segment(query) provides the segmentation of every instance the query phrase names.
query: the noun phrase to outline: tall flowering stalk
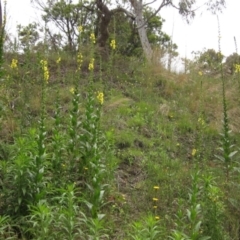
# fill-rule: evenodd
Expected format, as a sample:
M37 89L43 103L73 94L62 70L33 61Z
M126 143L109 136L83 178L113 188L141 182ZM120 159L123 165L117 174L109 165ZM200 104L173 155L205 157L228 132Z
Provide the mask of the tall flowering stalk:
M220 65L221 72L222 86L222 95L223 115L223 133L221 134L222 138L222 146L220 149L223 153L223 155L221 156L217 156L220 161L224 162L225 166L226 183L228 184L230 179L230 171L232 168L232 157L238 152L236 151L232 151L231 149L233 146L230 141L230 133L229 122L227 106L226 91L225 80L223 74L223 67L221 62ZM218 20L219 32L219 44L218 42L219 48L219 55L221 55L221 49L220 38L221 40L220 33L220 27L219 22Z
M75 85L70 91L72 94L72 108L70 111L69 135L70 139L69 138L68 151L69 157L68 166L69 178L71 182L73 181L75 177L73 173L75 173L77 168L80 173L79 168L76 164L80 161L79 141L79 130L81 122L80 123L79 117L80 119L79 108L79 101L80 95L78 91L78 87L77 80L75 80Z
M76 73L74 80L74 86L70 88L70 91L72 95L72 109L70 110L69 135L68 151L69 157L69 161L66 163L69 174L69 179L72 183L75 179L74 172L81 176L81 171L79 165L80 164L81 166L81 159L80 161L81 155L80 157L81 154L79 150L80 146L79 139L79 130L81 126L80 116L79 111L79 104L80 100L79 87L79 78L81 74L81 70L83 61L83 55L82 55L80 46L81 42L81 33L84 29L80 26L78 29L79 33L79 48L76 61L77 61L77 66Z
M48 83L49 77L49 73L48 69L47 62L46 60L41 60L40 62L42 70L43 75L42 88L41 103L42 105L41 110L41 114L39 122L39 130L37 138L37 142L38 148L37 154L35 158L35 163L33 168L35 175L35 183L34 181L36 191L34 196L36 204L39 201L44 198L45 191L44 188L44 183L43 181L46 157L46 148L45 144L46 138L46 129L45 125L46 111L46 84Z
M104 198L107 185L104 183L107 174L105 160L106 153L104 153L103 148L105 143L105 139L100 129L101 108L103 104L104 100L104 94L100 91L95 94L93 88L93 82L95 65L94 50L94 46L96 42L95 35L91 32L90 39L91 47L90 56L90 60L88 65L89 75L89 80L88 95L85 108L85 114L81 123L81 126L83 130L81 136L79 137L81 154L82 154L79 166L79 171L81 174L86 187L88 191L87 197L85 202L89 209L92 217L97 220L100 215L100 209L104 202Z
M155 186L153 187L154 191L154 196L152 200L153 200L153 207L156 221L157 220L158 220L160 219L158 215L157 214L158 203L159 199L158 198L158 194L159 186Z
M62 124L61 107L59 93L59 88L57 88L55 109L54 116L53 137L52 135L53 142L52 140L53 152L51 164L53 175L53 180L54 184L58 186L62 183L64 182L63 178L65 170L65 167L63 155L64 150L63 149L65 136L66 135L61 132ZM57 71L58 79L60 79L61 73L60 74L60 69L61 57L57 57L59 58L56 61L57 67L58 67Z
M77 56L77 71L80 72L82 66L83 60L83 56L81 52L79 51L78 55Z
M91 51L90 52L90 59L88 67L88 69L90 72L89 79L91 91L92 91L93 78L95 65L94 51L96 40L94 33L91 33L90 36Z
M46 83L50 82L49 81L49 75L48 64L47 60L41 60L40 62L43 72L43 76Z
M12 59L12 61L10 65L10 68L13 69L18 69L18 60L16 59Z

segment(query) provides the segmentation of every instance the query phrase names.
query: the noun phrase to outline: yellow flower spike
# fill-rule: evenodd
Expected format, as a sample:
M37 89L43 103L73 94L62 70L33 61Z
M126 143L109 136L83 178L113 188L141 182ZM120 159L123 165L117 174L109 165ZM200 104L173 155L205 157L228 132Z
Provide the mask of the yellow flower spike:
M94 63L95 59L93 58L92 58L89 63L88 69L90 70L88 71L92 71L94 68Z
M159 188L159 186L154 186L153 188L156 190L160 189Z
M155 216L155 220L160 220L160 217L159 216Z
M110 45L110 46L114 51L116 48L116 40L112 39L114 40L111 40Z
M83 55L80 53L78 53L77 58L78 70L80 70L83 62Z
M234 65L235 67L235 73L240 73L240 64L236 64Z
M201 118L199 118L198 121L202 126L205 125L205 121Z
M13 69L17 69L18 67L18 60L16 59L12 59L12 61L10 67Z
M158 198L153 198L153 201L158 201Z
M44 79L46 82L47 84L49 80L49 72L47 64L48 66L48 62L45 60L41 60L40 63L43 71Z
M58 65L61 61L61 57L59 57L56 61L56 62Z
M70 88L69 92L70 91L73 95L75 92L75 88L74 87Z
M83 26L80 25L78 28L78 30L80 33L83 32Z
M95 44L96 43L96 39L94 33L91 33L90 35L90 39L93 44Z
M198 150L194 149L192 151L192 156L195 156L197 151Z
M100 104L102 105L104 101L104 96L103 92L98 92L97 98Z

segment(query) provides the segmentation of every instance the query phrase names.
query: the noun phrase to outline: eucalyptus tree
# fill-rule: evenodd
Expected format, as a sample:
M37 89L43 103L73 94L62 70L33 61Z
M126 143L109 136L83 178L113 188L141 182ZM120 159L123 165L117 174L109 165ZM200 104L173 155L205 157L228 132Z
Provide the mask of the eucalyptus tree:
M153 51L147 35L146 28L148 21L157 14L165 7L170 6L178 10L181 15L188 21L195 16L195 13L198 8L196 5L197 5L197 1L195 0L178 0L178 4L174 4L172 0L151 0L147 1L139 0L130 0L126 1L126 0L123 2L130 2L131 5L133 10L133 13L135 16L138 31L142 46L145 55L148 61L152 61ZM206 4L207 9L215 13L218 11L221 11L222 8L225 4L225 0L209 0L204 3L205 6ZM158 4L156 9L154 13L146 20L144 20L143 13L144 6L145 7L150 5L154 3Z
M219 72L220 68L220 64L222 63L224 57L221 53L217 52L213 49L208 49L204 51L200 54L198 61L200 66L200 70L204 71L209 74L214 74L218 72Z
M115 2L117 6L116 10L109 10L109 5L110 5L109 1L95 0L97 6L100 12L102 12L102 16L103 20L108 20L103 23L104 26L105 38L107 38L107 27L111 19L112 14L116 11L122 11L129 17L135 20L136 24L136 28L138 32L142 48L145 56L148 61L152 61L153 53L152 47L149 40L147 32L147 27L150 19L157 15L163 8L169 6L174 8L178 10L181 15L188 21L195 16L195 13L198 8L196 0L178 0L177 4L173 3L173 0L145 0L147 1L141 0L124 0ZM206 1L203 5L207 7L205 8L213 13L220 11L225 4L225 0L206 0ZM144 19L144 9L149 6L152 6L153 3L157 6L155 11L146 19Z
M78 26L83 25L87 28L87 25L91 25L94 17L94 12L95 4L91 1L83 0L85 1L79 1L75 3L71 0L46 0L48 1L40 0L31 0L42 12L42 18L47 26L54 24L55 28L59 30L59 32L54 34L49 27L46 28L47 32L53 43L60 39L63 40L64 38L66 43L65 45L65 49L72 51L76 50L78 35L79 37Z
M115 14L122 13L127 17L131 19L135 22L135 27L138 33L142 48L145 56L148 61L152 61L153 53L152 46L149 40L149 37L147 32L149 21L158 14L159 14L162 9L168 6L177 9L180 15L188 21L195 16L195 13L199 7L199 1L195 0L175 0L177 1L169 0L117 0L113 1L105 0L78 0L77 4L70 0L47 0L47 5L43 3L43 0L30 0L33 2L37 3L41 10L45 13L44 20L48 21L52 20L58 28L62 30L62 32L66 34L68 40L69 48L73 49L74 38L76 38L76 25L83 19L87 20L91 25L95 25L95 29L98 34L98 44L100 48L105 48L109 35L108 27ZM205 9L215 13L221 10L225 5L225 0L206 0L201 6L205 6ZM154 3L155 9L146 19L144 16L144 10L148 7L152 7Z

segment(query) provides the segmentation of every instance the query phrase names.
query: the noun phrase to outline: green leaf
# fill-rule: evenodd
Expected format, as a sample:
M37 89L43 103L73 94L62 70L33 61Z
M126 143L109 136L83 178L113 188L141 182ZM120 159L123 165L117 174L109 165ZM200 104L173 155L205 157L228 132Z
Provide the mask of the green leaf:
M105 216L105 214L97 214L98 220L102 220Z
M92 210L93 206L93 204L89 203L91 202L85 201L85 203L90 210Z
M27 194L26 193L26 189L24 188L22 188L23 195Z
M225 162L225 161L224 157L217 155L214 156L219 160L223 162Z
M195 232L199 232L200 227L202 222L200 221L195 225L194 230Z
M239 151L234 151L229 154L229 158L231 158Z

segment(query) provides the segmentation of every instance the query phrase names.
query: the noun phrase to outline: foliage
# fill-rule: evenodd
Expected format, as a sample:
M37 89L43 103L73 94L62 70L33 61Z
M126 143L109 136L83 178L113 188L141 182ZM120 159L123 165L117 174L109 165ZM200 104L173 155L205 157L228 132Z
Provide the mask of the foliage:
M220 69L220 65L223 59L223 55L220 53L219 53L212 49L208 49L201 53L200 54L198 60L200 70L205 72L206 73L215 74L213 73L219 72Z
M39 23L38 25L35 21L34 23L31 23L26 26L18 25L17 27L19 43L19 47L22 47L18 50L22 50L26 52L29 51L33 51L36 46L37 46L37 41L40 39L40 35L39 31L43 31L43 30L39 28Z
M229 74L234 74L236 69L235 65L240 63L240 55L236 54L238 53L234 53L230 55L226 58L225 62L224 67L226 70L227 71L231 73Z
M69 0L68 1L58 0L50 0L46 4L40 1L36 0L37 5L40 7L43 12L42 18L47 26L47 31L49 39L52 43L52 44L55 49L60 47L66 50L71 51L76 51L78 42L79 35L77 29L79 26L83 26L85 29L85 33L88 34L92 25L91 26L91 22L95 18L92 16L93 8L92 10L93 5L91 1L87 1L76 3L76 4ZM51 22L60 30L60 33L52 33ZM83 41L87 41L87 35L81 36ZM56 44L56 41L60 42L62 45Z

